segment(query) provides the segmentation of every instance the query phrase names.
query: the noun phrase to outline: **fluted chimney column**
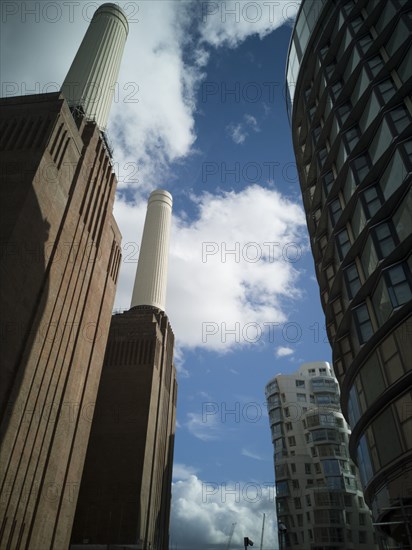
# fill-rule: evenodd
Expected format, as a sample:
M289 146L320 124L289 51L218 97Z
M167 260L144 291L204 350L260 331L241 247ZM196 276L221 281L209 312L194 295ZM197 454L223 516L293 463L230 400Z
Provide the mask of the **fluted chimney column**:
M168 263L168 258L172 205L172 196L166 190L157 190L152 192L149 198L137 270L132 298L131 307L142 305L154 306L163 311L165 310Z
M95 120L100 129L105 131L119 73L120 65L129 28L126 16L120 7L115 4L108 3L100 6L95 12L85 35L62 86L62 91L70 106L82 107L87 117Z

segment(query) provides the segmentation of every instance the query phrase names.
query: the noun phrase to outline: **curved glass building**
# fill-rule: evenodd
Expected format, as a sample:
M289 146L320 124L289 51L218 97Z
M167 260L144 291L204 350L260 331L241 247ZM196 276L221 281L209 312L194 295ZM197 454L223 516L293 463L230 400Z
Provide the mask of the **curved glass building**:
M349 445L351 456L359 468L366 500L372 511L375 524L398 542L398 547L412 548L412 346L412 270L411 247L412 205L411 182L412 154L412 3L407 0L303 0L293 30L287 65L288 107L304 206L329 339L332 346L334 369L341 388L341 407L352 429Z

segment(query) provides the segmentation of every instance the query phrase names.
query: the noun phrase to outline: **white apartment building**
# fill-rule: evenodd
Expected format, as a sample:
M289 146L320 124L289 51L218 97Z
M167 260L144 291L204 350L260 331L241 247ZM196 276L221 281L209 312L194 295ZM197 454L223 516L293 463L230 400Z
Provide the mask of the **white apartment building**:
M372 523L370 510L366 507L356 465L350 460L348 446L350 431L341 411L339 401L339 387L332 368L325 362L305 363L292 375L277 375L266 385L266 396L274 451L276 494L280 549L319 550L343 549L348 550L370 550L378 548Z

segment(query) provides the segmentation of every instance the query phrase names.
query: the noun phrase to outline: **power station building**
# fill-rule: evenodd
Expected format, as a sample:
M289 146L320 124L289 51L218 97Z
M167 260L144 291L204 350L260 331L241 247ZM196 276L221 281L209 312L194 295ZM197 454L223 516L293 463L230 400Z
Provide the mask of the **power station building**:
M171 217L172 197L167 191L157 190L150 195L130 311L113 315L97 399L71 540L73 550L85 549L92 547L131 548L149 550L168 550L172 471L177 397L176 372L173 363L174 336L165 309L169 237Z
M352 429L349 444L351 457L358 465L367 503L371 508L375 524L394 539L401 548L412 548L412 361L412 286L411 233L412 205L411 182L412 160L412 41L411 3L406 0L303 0L294 25L287 63L287 79L293 142L310 239L330 343L332 347L334 369L341 388L342 410Z
M117 182L113 170L111 153L104 132L128 30L127 18L115 4L105 4L96 11L61 93L0 99L1 119L0 140L1 182L1 231L0 303L2 338L2 362L0 370L1 439L0 468L0 547L12 549L60 549L68 547L77 498L109 328L121 257L120 233L112 213ZM98 87L98 95L91 97L92 90L91 81ZM69 84L73 86L73 96L67 92Z
M357 469L350 459L348 447L350 431L340 409L338 383L329 364L325 362L305 363L292 375L277 375L266 385L266 395L274 452L279 545L280 550L288 549L297 550L304 548L309 550L339 549L346 550L372 550L377 548L370 510L366 507Z

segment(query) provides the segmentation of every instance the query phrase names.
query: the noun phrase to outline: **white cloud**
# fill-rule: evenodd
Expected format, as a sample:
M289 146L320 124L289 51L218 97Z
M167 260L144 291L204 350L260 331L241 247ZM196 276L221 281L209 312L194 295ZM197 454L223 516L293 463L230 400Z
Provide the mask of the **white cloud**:
M287 319L286 300L298 297L299 262L288 261L299 257L306 240L304 215L300 206L282 196L279 192L255 185L238 192L223 192L215 195L207 193L193 198L198 210L197 218L190 222L175 214L173 218L169 262L169 276L166 308L177 340L177 351L182 359L182 348L200 348L223 352L243 346L250 346L253 341L261 342L259 330L265 335L269 329L264 323L284 323ZM129 308L136 268L136 249L140 242L146 208L146 200L140 200L134 205L118 199L115 204L115 215L123 235L123 257L115 307L122 309ZM235 334L225 333L234 329Z
M264 460L261 456L254 452L244 448L241 450L241 454L246 457L261 461L262 460Z
M231 124L227 127L227 131L229 135L236 144L242 144L245 140L248 135L248 134L243 128L242 124L236 124L238 125Z
M204 482L195 475L173 483L172 492L171 529L171 546L175 545L182 550L219 550L226 549L230 530L232 523L236 523L231 548L242 547L243 537L247 536L254 541L256 546L260 543L263 514L266 513L264 548L277 548L277 536L275 516L275 497L273 483L238 482L230 481L225 483L208 481Z
M120 100L112 107L110 131L116 146L116 158L125 175L120 174L120 187L140 187L151 189L165 178L169 164L190 154L196 138L194 127L195 91L203 76L200 68L207 63L207 53L203 48L199 48L191 66L183 60L183 54L188 35L187 28L190 23L188 12L189 8L187 2L141 2L139 6L139 23L131 26L119 77L120 87ZM137 166L139 172L131 177L132 171L131 166Z
M216 47L224 45L235 47L249 36L256 34L261 38L284 24L290 24L290 20L294 19L301 1L289 2L267 2L263 0L259 0L252 2L241 2L233 0L222 0L218 2L205 2L203 8L203 24L201 29L202 39L206 42Z
M242 144L246 139L249 135L247 130L250 129L255 132L259 132L260 128L256 119L253 115L245 114L243 118L243 122L236 124L232 123L228 125L226 129L229 135L236 144Z
M173 480L184 480L195 474L199 471L198 469L192 466L188 466L184 464L177 463L173 463Z
M247 114L245 114L244 117L245 121L248 126L250 126L253 131L258 132L260 131L260 128L255 117L251 115Z
M279 346L276 350L275 352L277 357L283 357L291 355L295 352L294 351L292 348L288 347Z

